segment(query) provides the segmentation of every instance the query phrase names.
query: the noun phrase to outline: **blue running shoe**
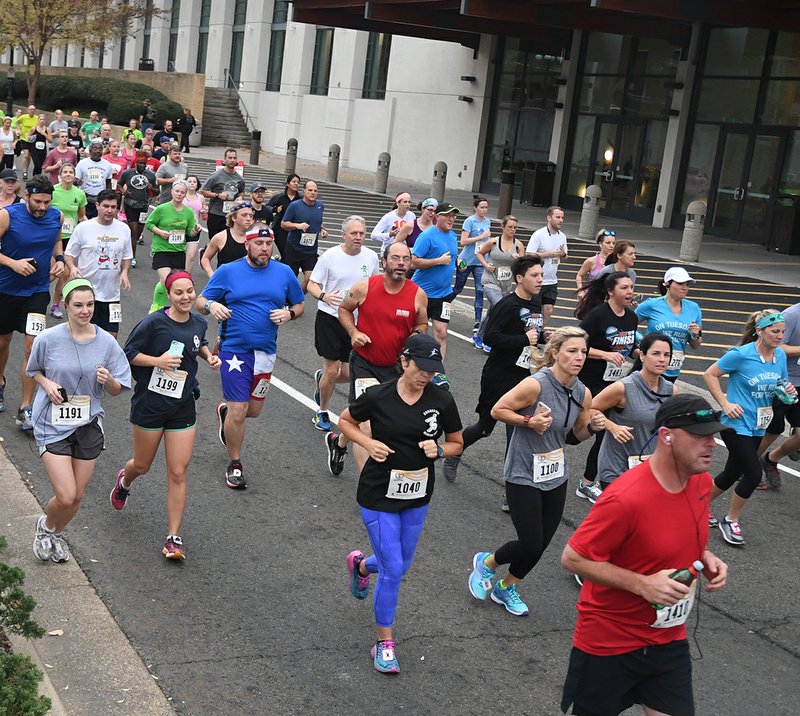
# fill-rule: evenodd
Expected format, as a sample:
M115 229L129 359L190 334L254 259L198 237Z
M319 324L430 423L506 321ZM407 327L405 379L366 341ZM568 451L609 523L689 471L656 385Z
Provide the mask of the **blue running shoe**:
M384 673L396 674L400 672L399 664L396 657L394 643L392 640L379 641L371 650L371 655L373 659L373 666L375 670Z
M318 430L327 432L331 432L331 425L328 412L326 411L317 410L312 421L313 426Z
M492 588L492 583L495 575L495 571L490 569L484 564L487 557L491 556L491 552L479 552L474 555L473 562L473 570L469 577L468 583L469 589L473 597L480 600L486 600Z
M450 384L445 373L435 373L432 379L432 384L445 390L448 391L450 390Z
M347 566L350 579L350 591L356 599L363 600L368 596L369 590L369 576L363 576L360 574L359 567L361 563L365 558L364 554L359 550L354 550L346 557Z
M4 396L4 390L6 386L5 381L4 381L2 386L0 386L0 413L5 412L7 407Z
M501 579L494 587L491 592L491 599L496 603L503 605L508 612L516 616L528 616L529 612L527 605L521 600L516 589L516 585L511 585L506 588L501 587Z
M482 346L483 351L488 354L489 353L491 352L492 348L484 343Z
M320 386L321 380L324 374L323 369L317 369L314 375L315 389L313 398L315 403L320 406L321 395L320 390Z
M483 342L480 336L476 334L472 334L471 340L476 349L482 350L484 346Z

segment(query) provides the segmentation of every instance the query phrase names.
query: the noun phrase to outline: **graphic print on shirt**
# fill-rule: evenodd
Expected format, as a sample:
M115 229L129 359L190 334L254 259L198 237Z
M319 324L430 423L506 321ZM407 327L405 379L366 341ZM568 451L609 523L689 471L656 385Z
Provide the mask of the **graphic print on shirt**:
M629 356L635 341L635 331L621 331L615 326L608 326L605 331L605 336L609 343L611 351L622 353L625 357Z
M430 437L434 437L438 431L439 427L439 409L429 409L424 411L424 420L428 427L423 432L424 435Z
M148 178L145 174L133 174L130 179L130 183L133 188L138 190L142 190L148 187L149 183Z

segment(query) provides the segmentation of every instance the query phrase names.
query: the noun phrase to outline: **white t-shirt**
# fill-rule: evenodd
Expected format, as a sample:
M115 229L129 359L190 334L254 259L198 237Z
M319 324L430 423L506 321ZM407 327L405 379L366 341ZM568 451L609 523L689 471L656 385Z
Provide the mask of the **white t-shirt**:
M322 254L312 272L310 280L319 284L326 293L338 290L342 292L350 289L354 283L358 282L378 273L379 263L377 254L370 249L362 247L358 255L353 256L346 254L340 245L327 250ZM330 315L338 318L338 309L332 307L323 301L319 301L318 309Z
M78 162L76 169L76 176L81 182L80 188L89 196L95 196L101 191L107 187L107 183L113 176L113 167L106 159L102 158L96 162L88 157Z
M415 214L409 210L401 219L398 215L396 210L393 210L383 216L376 225L371 234L371 238L381 242L381 248L380 252L382 256L385 247L393 241L390 234L392 228L400 228L406 223L415 221Z
M119 280L122 260L133 258L130 229L124 222L114 219L109 227L102 225L95 219L77 223L64 252L75 259L79 270L83 277L91 281L94 287L96 300L104 302L115 302L120 300L120 289Z
M528 253L536 253L556 251L563 247L563 250L566 256L567 250L567 238L565 234L559 230L555 234L551 234L546 226L533 233L529 241L526 251ZM558 281L557 273L560 262L560 258L555 257L543 259L543 285L555 285Z

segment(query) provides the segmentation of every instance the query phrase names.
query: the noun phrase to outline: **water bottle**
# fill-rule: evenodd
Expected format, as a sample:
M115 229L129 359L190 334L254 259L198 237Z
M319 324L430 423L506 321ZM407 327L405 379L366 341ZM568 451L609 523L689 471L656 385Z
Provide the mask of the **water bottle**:
M787 391L787 386L791 384L786 379L780 378L776 383L774 392L781 402L788 405L791 405L797 402L798 398L797 394L789 394Z
M700 560L695 560L690 567L678 570L670 574L670 579L680 582L688 586L690 586L704 568L704 564ZM664 605L653 603L650 605L657 610L668 608Z

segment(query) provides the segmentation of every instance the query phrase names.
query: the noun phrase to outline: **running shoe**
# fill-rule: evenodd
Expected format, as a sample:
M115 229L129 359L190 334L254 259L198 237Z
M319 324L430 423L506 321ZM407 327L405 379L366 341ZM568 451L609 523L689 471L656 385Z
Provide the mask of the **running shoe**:
M60 535L54 534L52 536L52 550L50 560L56 563L60 563L69 561L71 555L68 547Z
M444 459L443 466L443 474L447 481L452 483L456 480L458 467L461 458L459 457L449 457Z
M20 408L17 414L15 421L16 425L24 431L30 431L33 429L32 416L32 411L31 407L26 406Z
M325 440L328 451L328 468L332 475L337 476L341 474L343 470L345 458L348 449L340 447L338 442L339 434L334 432L328 432L325 436Z
M486 558L492 555L488 552L477 552L473 558L473 569L469 577L468 582L469 590L473 597L479 600L486 600L492 588L495 571L488 568L485 563Z
M602 491L596 482L585 483L584 481L580 480L576 492L576 496L587 500L593 504L599 499L602 494Z
M321 402L321 391L320 386L321 380L324 374L323 369L317 369L314 375L315 389L313 398L315 403L319 406Z
M23 173L23 181L27 181L28 177L28 173L29 172L25 171Z
M241 462L237 461L231 461L226 471L225 477L227 486L232 489L242 490L247 488L247 484L243 475L243 470Z
M312 420L312 423L317 430L328 432L331 432L331 425L327 411L317 410Z
M437 386L445 390L450 391L450 384L445 373L435 373L432 381L433 385Z
M164 546L162 549L162 553L167 559L176 560L184 560L186 556L182 540L178 535L169 535L166 539Z
M130 491L122 486L122 482L125 475L124 468L118 471L115 487L112 490L110 494L110 501L113 508L119 511L125 507Z
M768 459L769 451L768 450L758 458L761 465L764 479L766 483L765 487L759 485L759 489L766 489L774 491L779 491L782 483L782 478L780 472L776 463L772 462Z
M371 656L373 659L373 666L375 670L384 673L396 674L400 672L399 665L396 656L394 642L392 640L378 641L376 645L371 648Z
M369 576L362 576L359 571L359 566L365 559L365 555L359 550L354 550L348 554L346 560L349 577L351 594L357 599L362 600L368 597L370 581Z
M5 381L4 381L2 386L0 386L0 413L5 412L7 408L4 395L4 391L6 386Z
M481 337L475 333L471 336L471 340L475 348L479 350L482 350L484 346Z
M527 605L520 598L514 583L505 588L501 586L502 580L499 580L494 586L491 592L491 599L496 603L503 605L508 612L516 616L528 616L529 612Z
M53 317L60 320L63 319L63 314L59 304L57 303L51 306L50 313Z
M713 513L709 505L708 512L708 522L709 528L714 528L719 527L719 522Z
M474 334L475 334L479 331L480 327L480 322L476 322L473 327L472 332Z
M145 245L145 242L143 238L139 238L137 241L137 245Z
M228 408L226 402L222 402L217 405L216 410L218 421L218 436L220 441L223 446L226 446L226 442L224 430L224 425Z
M510 513L510 508L508 504L507 498L504 498L501 505L501 510L505 513Z
M131 261L131 268L136 268L137 266L137 262L136 258L132 258Z
M33 552L36 558L42 561L50 561L53 551L54 531L48 530L45 525L46 515L41 515L37 521L35 529L35 535L33 543Z
M482 348L483 352L488 354L490 353L492 349L491 347L484 343L483 342Z
M726 517L718 524L724 540L730 544L736 546L740 546L745 544L740 525L738 521L731 521Z

